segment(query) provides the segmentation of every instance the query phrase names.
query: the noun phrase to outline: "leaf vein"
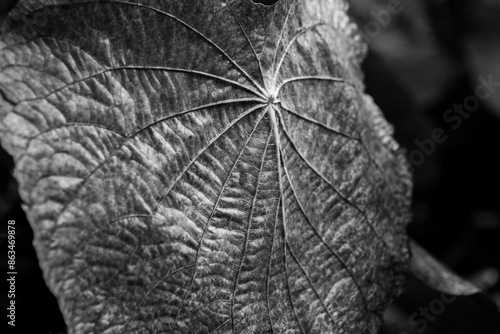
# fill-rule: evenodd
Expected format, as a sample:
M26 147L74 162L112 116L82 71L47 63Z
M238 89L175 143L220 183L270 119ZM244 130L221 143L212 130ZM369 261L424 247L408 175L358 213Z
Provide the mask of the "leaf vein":
M161 14L174 20L180 23L200 36L206 41L213 46L231 62L256 88L263 94L266 93L259 84L255 82L251 76L238 64L219 46L209 38L186 22L177 17L176 16L151 6L138 3L132 3L124 1L118 0L103 0L103 2L115 3L119 3L133 6L145 8Z
M291 178L287 169L284 165L285 174L289 182L292 193L295 198L297 203L305 218L309 225L316 235L327 248L334 256L351 277L358 290L363 301L365 305L366 310L368 313L368 305L365 296L362 291L360 286L352 272L344 261L340 257L321 236L317 230L312 224L309 218L306 213L304 208L299 199L292 183Z
M296 151L300 158L307 164L310 169L332 188L337 195L347 204L351 206L357 210L364 218L370 228L377 237L385 246L389 247L385 241L384 241L376 230L374 226L368 218L366 213L357 205L351 201L345 196L325 177L308 161L298 149L288 133L281 117L279 117L283 132L287 138L290 143L292 148Z
M267 152L268 147L271 136L272 130L271 130L265 147L263 151L260 168L259 170L255 192L253 198L249 220L248 226L245 237L244 243L244 247L242 255L238 269L232 296L231 305L232 330L234 334L234 302L236 295L236 291L240 273L242 269L243 262L246 255L247 250L251 224L253 217L256 201L259 189L259 183L262 173L263 167L264 169L265 156Z
M225 188L233 172L237 165L239 160L248 144L255 130L260 123L266 113L264 111L257 121L252 131L246 140L238 156L226 178L224 185L222 187L218 197L206 224L204 230L200 239L199 246L195 258L194 262L195 268L189 284L187 288L188 292L190 290L195 278L196 272L196 268L202 243L214 214L216 210ZM188 293L184 293L184 296L176 316L176 322L183 308Z

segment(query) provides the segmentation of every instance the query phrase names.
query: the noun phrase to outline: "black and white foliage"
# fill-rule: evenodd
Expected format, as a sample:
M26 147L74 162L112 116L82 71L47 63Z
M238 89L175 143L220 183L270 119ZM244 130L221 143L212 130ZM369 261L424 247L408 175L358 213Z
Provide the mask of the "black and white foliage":
M197 1L133 0L24 0L12 12L0 41L0 128L3 146L14 156L20 192L35 235L35 244L47 283L57 297L71 333L377 333L384 309L402 289L409 259L405 225L407 221L411 183L409 173L389 127L370 98L365 95L359 65L365 51L355 26L348 20L344 0L282 0L269 7L247 0L201 0Z

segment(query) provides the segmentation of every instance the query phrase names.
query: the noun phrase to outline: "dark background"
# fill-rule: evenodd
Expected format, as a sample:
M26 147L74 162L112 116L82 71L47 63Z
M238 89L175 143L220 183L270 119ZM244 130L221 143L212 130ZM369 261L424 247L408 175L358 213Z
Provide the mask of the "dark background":
M402 11L390 17L390 22L376 20L377 15L388 8L389 1L369 0L349 0L352 14L366 38L370 50L363 66L367 92L372 96L395 128L395 137L408 153L420 148L414 142L429 139L434 128L442 128L447 138L445 142L436 144L434 152L426 157L422 165L414 167L414 184L413 220L408 229L410 235L451 268L483 289L485 294L458 298L423 331L409 324L409 316L441 296L410 276L407 292L388 310L382 332L386 334L414 333L500 333L498 310L500 306L500 173L500 162L498 148L500 141L500 87L454 131L443 119L444 113L456 103L462 103L467 96L473 95L480 74L486 79L491 73L495 81L500 82L500 0L430 0L422 1L400 0ZM6 233L6 220L16 220L16 263L18 271L16 286L16 333L35 329L37 333L65 333L65 326L56 300L45 285L32 244L33 235L21 206L16 181L11 177L13 162L6 152L0 149L0 220L3 226L0 233ZM0 0L0 23L16 0ZM6 239L1 239L0 255L2 269L6 262ZM378 33L367 30L367 24L373 21L380 26ZM3 294L1 309L7 308ZM3 281L2 291L8 291ZM255 2L269 3L273 0Z

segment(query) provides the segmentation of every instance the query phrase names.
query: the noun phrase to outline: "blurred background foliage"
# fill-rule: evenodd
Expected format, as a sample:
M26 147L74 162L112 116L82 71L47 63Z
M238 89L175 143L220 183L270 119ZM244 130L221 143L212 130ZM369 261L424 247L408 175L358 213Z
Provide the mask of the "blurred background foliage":
M413 220L408 229L410 235L454 271L475 283L500 307L500 207L498 191L500 187L500 161L497 157L500 141L500 87L454 130L444 119L445 113L456 104L461 104L469 96L474 96L481 76L486 79L491 75L494 82L500 82L500 0L425 0L421 1L403 0L349 0L351 11L369 47L369 52L364 64L366 88L394 126L396 139L407 150L407 154L419 149L415 142L432 138L433 129L442 128L447 138L445 142L436 144L435 152L426 156L424 163L414 168ZM383 333L500 333L496 311L482 296L462 298L447 306L446 311L424 329L409 324L409 317L436 298L436 294L414 279L410 279L408 292L399 299L386 315L387 324ZM397 14L384 17L381 11L389 12L391 2L399 3Z
M422 307L427 307L435 300L441 298L439 293L428 288L413 277L409 277L408 290L386 313L384 327L381 332L385 334L446 333L500 333L498 314L500 307L500 161L497 157L500 140L500 87L454 130L443 118L445 112L475 92L479 76L486 78L491 74L495 82L500 82L500 0L347 0L351 7L350 11L370 49L363 65L367 92L373 97L395 129L395 137L408 153L419 148L414 141L432 138L433 129L442 128L447 138L443 143L436 144L435 151L426 157L422 165L414 167L414 186L413 219L408 229L410 235L445 264L483 289L484 294L458 298L446 306L444 312L427 323L426 328L410 323L409 318ZM37 324L37 333L64 333L65 326L55 299L45 285L32 244L32 232L22 210L15 180L11 176L13 162L6 152L0 149L0 221L16 220L17 254L18 266L17 297L19 329ZM0 24L16 1L16 0L0 0ZM380 11L388 11L391 2L399 3L398 13L384 18ZM7 252L2 245L1 258L5 258Z

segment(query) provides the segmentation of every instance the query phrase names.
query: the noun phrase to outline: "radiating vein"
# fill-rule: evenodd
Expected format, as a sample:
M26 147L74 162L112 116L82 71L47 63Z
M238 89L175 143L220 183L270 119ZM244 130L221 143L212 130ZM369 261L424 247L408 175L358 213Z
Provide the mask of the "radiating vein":
M205 72L194 70L178 68L157 66L120 66L122 67L110 68L81 79L68 83L63 86L56 89L45 95L32 98L25 99L18 102L14 105L24 102L34 101L47 98L69 87L94 78L109 72L124 70L145 70L158 71L175 72L193 74L201 76L209 77L209 78L225 82L250 92L256 96L254 99L260 101L267 101L264 95L247 86L226 78Z
M238 64L219 46L209 38L186 22L174 15L153 7L151 6L138 3L132 3L120 0L103 0L103 2L114 3L119 3L138 7L148 9L163 15L172 19L178 22L197 34L203 38L207 42L213 46L231 62L259 91L264 94L265 90L256 82L253 79L242 67Z
M280 84L276 90L278 92L280 91L283 86L292 82L303 81L312 81L310 80L337 82L343 83L349 85L353 86L352 85L344 80L344 79L340 77L322 76L299 76L291 78L285 80Z
M240 272L241 272L243 263L246 256L251 226L252 221L255 208L256 201L258 193L260 180L264 166L265 158L271 137L272 137L272 129L271 129L265 148L264 147L261 163L257 180L255 192L253 198L249 220L244 242L244 247L239 266L238 268L232 295L231 306L232 330L233 334L234 334L234 302L236 294L237 285L239 280Z
M283 26L281 30L279 38L276 45L276 49L273 58L272 67L271 65L271 70L274 70L274 66L275 67L279 49L281 42L283 38L286 27L287 23L288 25L288 20L290 16L291 12L295 5L296 1L297 0L292 0L292 3L291 3L284 20Z
M286 257L287 232L286 225L286 217L285 212L283 195L284 193L282 181L280 140L276 117L273 105L267 108L273 108L273 111L270 113L271 117L271 125L272 123L276 142L276 147L277 163L279 182L279 187L281 199L282 215L284 239L283 242L283 257L285 272L285 281L293 313L296 319L297 323L303 334L306 334L301 324L294 306L293 299L291 293L289 281L288 267Z
M336 135L338 135L346 138L351 140L360 141L360 138L354 137L351 136L339 131L333 129L322 123L307 116L299 114L299 113L291 109L286 107L282 104L280 104L280 107L286 111L296 116L297 117L314 124Z
M136 135L153 125L158 124L160 121L157 121L152 124L148 124L148 125L138 130L130 135L104 160L95 167L80 183L74 192L74 195L68 199L66 203L61 210L59 216L63 216L62 215L79 192L81 190L88 179L111 159L125 144L127 142ZM200 106L193 108L185 110L176 114L164 117L161 121L164 121L177 116L195 111L207 108L225 104L234 103L234 101L229 102L227 101L221 101L221 102ZM265 105L257 105L246 111L241 115L235 119L217 136L210 142L212 142L216 140L231 128L238 121L254 111L258 109L263 107Z
M329 316L332 322L332 324L335 324L334 318L324 303L314 285L308 275L306 271L294 253L290 244L287 241L286 245L287 244L289 250L292 257L295 261L301 270L301 271L308 282L308 283L314 292L319 301Z
M281 116L277 118L279 118L282 128L283 132L293 148L310 169L332 188L333 191L347 204L351 206L356 209L360 213L361 213L367 223L367 224L374 233L381 241L385 246L389 247L376 230L374 226L368 218L365 212L355 204L342 194L340 192L334 185L313 166L303 155L298 149L288 133L286 129L283 121Z
M113 133L123 138L124 138L128 137L126 135L119 132L104 125L99 124L95 124L84 122L72 122L68 123L65 123L55 127L50 128L44 131L40 132L34 136L30 137L26 136L27 137L23 136L21 137L28 139L28 142L27 147L31 141L35 140L40 137L47 134L61 129L75 127L91 127L105 130Z
M248 35L244 29L234 10L227 0L225 0L226 4L230 9L232 14L240 28L244 36L252 50L253 53L258 64L259 71L261 76L262 81L264 77L260 60L254 47L250 40L249 36Z
M266 292L267 310L271 332L272 333L274 333L274 331L271 318L271 310L269 302L270 295L269 292L269 284L271 268L273 251L274 251L274 244L276 233L277 224L278 220L280 205L282 197L280 196L277 203L275 218L274 225L273 233L271 241L271 248L269 256L268 267L267 275L266 280Z
M357 288L364 303L367 313L368 311L368 305L365 296L362 291L361 286L360 286L352 272L344 261L340 257L330 246L323 238L311 222L305 211L304 207L300 201L296 191L294 187L289 173L287 168L285 164L283 164L286 177L287 177L293 196L294 196L299 207L309 225L316 235L332 254L346 271L352 279Z
M256 87L260 90L260 92L256 91L248 86L245 85L233 80L206 72L196 70L177 68L161 66L122 66L121 68L125 69L146 70L162 70L174 72L180 72L194 74L208 77L225 82L243 89L253 93L256 97L260 97L262 100L266 101L265 92L263 92L260 86Z
M202 148L197 152L190 162L176 178L174 182L170 186L165 194L161 198L158 202L156 206L155 210L152 215L154 216L158 210L161 204L181 178L198 158L200 156L217 140L222 137L222 135L240 120L252 112L260 108L264 108L264 105L257 105L247 111L239 117L234 121L222 132L217 136L216 136L211 140Z
M211 330L210 334L214 334L216 332L230 321L231 321L231 319L227 319L227 320L222 323L222 324L217 327L212 331Z
M220 191L214 206L208 219L204 229L202 233L196 255L195 256L193 273L186 291L190 291L195 278L197 265L199 257L200 249L201 251L203 241L212 219L217 209L220 200L224 192L226 186L242 155L253 135L258 126L265 115L267 113L264 111L259 117L254 127L245 142L240 152L227 176L225 181ZM177 322L179 316L183 308L188 292L185 292L183 299L176 315L175 322Z
M291 47L299 37L318 26L318 25L322 25L325 23L321 22L319 22L306 27L299 30L299 31L290 41L281 57L276 69L275 69L273 78L273 82L275 82L285 58L289 51Z

